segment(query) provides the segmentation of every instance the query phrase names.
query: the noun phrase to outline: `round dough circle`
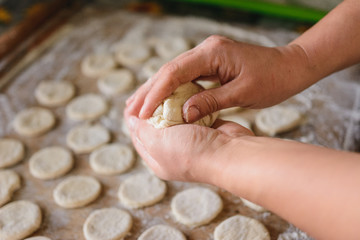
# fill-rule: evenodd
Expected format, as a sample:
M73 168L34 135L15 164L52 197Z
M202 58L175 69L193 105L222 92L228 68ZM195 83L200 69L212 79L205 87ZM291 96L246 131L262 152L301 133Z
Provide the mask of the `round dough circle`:
M52 239L45 237L41 236L38 236L34 237L27 238L24 240L50 240Z
M29 161L29 166L30 172L34 177L45 180L54 179L64 175L72 169L73 165L73 157L71 153L66 149L62 147L58 146L51 146L53 147L48 147L41 150L32 155Z
M148 46L144 43L119 43L115 48L115 58L118 63L123 65L126 66L135 66L140 64L147 60L151 55L151 50L149 46Z
M61 81L45 81L40 83L37 87L35 91L35 97L38 102L42 105L50 107L54 107L63 105L64 104L70 100L75 94L75 89L74 85L69 82Z
M3 168L13 166L24 158L24 145L18 140L14 139L10 139L4 138L5 139L0 139L0 168Z
M152 57L154 58L150 58L147 62L145 62L143 66L142 71L146 78L150 78L151 77L156 73L158 72L158 71L166 62L165 60L158 57Z
M191 82L189 82L180 86L168 97L157 107L153 114L153 116L148 119L148 122L152 124L156 128L163 128L171 126L185 123L183 119L182 112L182 108L185 103L190 97L203 90L204 89L200 86ZM218 115L218 111L202 118L194 123L202 126L206 126L210 127L215 121Z
M76 153L89 153L94 150L110 141L110 134L108 130L100 124L92 125L88 124L84 124L76 127L70 130L67 135L66 140L68 147L72 149Z
M190 45L188 41L185 39L181 37L168 37L160 40L155 44L155 50L157 54L161 57L165 59L172 59L184 52L190 49Z
M156 225L152 227L151 227L142 233L138 239L139 240L186 240L186 239L182 232L172 227L165 225Z
M114 60L111 55L98 54L94 54L88 56L84 58L81 64L81 68L82 72L85 76L92 77L100 77L105 74L107 73L116 67L116 64Z
M194 188L188 189L177 194L175 196L172 200L171 205L171 210L177 221L181 223L191 227L195 227L206 224L213 220L221 211L223 207L222 201L218 194L211 190L206 188L200 187L196 187Z
M22 200L10 203L1 208L0 209L0 233L1 239L22 239L36 231L40 227L42 219L41 211L37 204L27 201Z
M130 230L132 226L132 219L129 213L120 209L114 208L104 208L102 209L96 210L91 213L86 220L83 227L83 231L86 239L89 240L114 240L123 239L127 235Z
M129 208L139 208L149 206L154 204L162 200L166 193L166 185L163 181L152 175L148 173L140 173L135 175L131 176L124 180L119 189L118 196L120 200L123 205Z
M15 117L13 124L15 130L18 134L30 137L34 137L43 134L51 129L55 124L55 119L54 114L50 111L46 109L38 107L33 107L20 111Z
M108 109L108 107L107 103L103 97L99 95L89 93L91 94L86 94L78 97L74 99L67 105L66 109L66 113L69 118L73 120L92 120L98 118L104 114L105 114Z
M86 176L72 176L67 178L58 184L54 190L53 195L56 203L60 206L66 208L75 208L84 206L92 202L100 195L101 189L101 185L98 180L92 177Z
M249 240L270 240L270 235L266 228L257 220L240 215L236 215L227 219L220 224L215 228L214 235L214 240L232 240L236 239Z
M129 91L130 90L135 86L135 80L133 74L128 70L126 69L123 69L119 70L113 71L107 74L98 80L97 84L99 89L103 94L111 96Z
M129 146L122 144L117 143L115 144L111 144L103 146L91 153L90 158L90 165L93 170L97 173L105 175L113 175L122 173L130 169L133 165L135 160L135 156L133 150Z
M0 171L0 207L9 201L10 201L12 196L14 192L20 188L20 179L19 175L15 172L11 170L4 170Z

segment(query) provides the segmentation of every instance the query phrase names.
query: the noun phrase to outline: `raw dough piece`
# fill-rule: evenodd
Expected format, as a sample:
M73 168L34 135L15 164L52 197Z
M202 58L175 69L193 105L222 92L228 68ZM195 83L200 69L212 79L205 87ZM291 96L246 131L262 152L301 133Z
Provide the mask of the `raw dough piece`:
M60 206L66 208L75 208L84 206L94 201L100 194L101 190L101 186L99 182L95 178L87 176L72 176L67 178L58 184L55 189L53 193L54 198L56 203Z
M50 240L52 239L45 237L41 236L38 236L34 237L27 238L24 240Z
M88 124L84 124L76 127L70 130L67 135L66 140L68 147L72 149L76 153L89 153L99 147L109 142L110 140L110 134L108 130L100 124L92 125Z
M130 230L132 226L132 219L129 213L120 209L114 208L105 208L96 210L91 213L86 220L83 227L83 232L87 240L118 240L122 239L127 235Z
M202 187L197 187L188 189L177 194L175 196L172 200L171 205L171 209L174 216L177 221L181 223L191 227L195 227L206 224L213 220L221 211L223 207L222 201L218 194L209 189Z
M66 103L67 102L74 96L75 92L75 88L73 84L69 82L61 81L45 81L40 83L37 87L35 91L35 95L36 99L40 104L45 106L52 107L60 106Z
M266 228L257 220L240 215L236 215L227 219L220 224L215 228L214 235L214 240L233 240L237 239L246 240L270 240L270 236Z
M97 84L99 89L103 94L111 96L122 93L124 93L132 89L135 85L135 80L133 75L129 70L125 69L123 69L119 70L113 71L107 74L98 80Z
M158 72L158 71L166 62L165 60L158 57L152 57L154 58L150 58L147 62L144 63L142 71L146 78L150 78L151 77L156 73Z
M30 137L38 136L50 130L55 124L55 118L52 112L46 109L38 107L33 107L20 111L15 117L13 124L15 130L18 134Z
M163 181L152 175L148 173L140 173L135 175L131 176L124 180L119 189L118 196L120 200L123 205L129 208L139 208L149 206L154 204L162 200L166 193L166 185Z
M6 203L10 200L14 192L20 188L20 179L19 175L15 172L11 170L1 170L0 173L0 207ZM0 224L0 228L1 230L1 226Z
M228 108L220 110L220 116L222 116L231 115L241 111L243 109L240 107L231 107L229 108Z
M117 45L116 45L114 50L115 52L115 58L118 63L125 66L135 66L141 64L151 57L151 50L149 46L148 46L144 43L121 43Z
M72 169L73 165L73 157L71 153L66 149L62 147L58 146L51 146L53 147L48 147L41 150L32 155L29 161L29 166L30 172L34 177L45 180L54 179L64 175Z
M116 67L116 64L114 60L111 55L102 55L98 54L98 55L93 54L95 55L90 55L84 58L81 65L81 69L83 74L89 77L100 77L105 74L107 73Z
M161 57L165 59L170 60L174 58L184 52L190 49L190 45L188 41L181 37L169 37L161 39L155 43L155 50L157 54Z
M245 206L250 208L258 212L263 212L267 211L266 209L261 206L254 203L250 201L243 198L241 198L241 199Z
M186 240L186 239L182 232L172 227L165 225L156 225L152 227L151 227L142 233L138 239L139 240Z
M135 156L133 150L129 146L122 144L117 143L115 144L111 144L103 146L91 153L90 158L90 165L93 170L97 173L105 175L113 175L122 173L130 169L133 165L135 160Z
M98 118L102 115L108 110L108 106L105 100L102 96L95 94L89 93L91 94L86 94L78 97L74 99L67 105L66 110L67 115L70 119L75 120L92 120Z
M14 165L23 159L24 155L24 145L19 141L14 139L10 139L4 138L5 139L0 139L0 168L2 168L9 167Z
M280 106L276 106L262 110L255 116L255 123L257 128L260 132L269 136L273 136L279 133L285 132L290 130L300 125L302 121L302 117L299 111L293 108Z
M227 121L231 121L241 125L242 126L250 130L251 130L251 123L239 115L237 114L230 114L232 115L221 116L220 118Z
M10 203L1 208L0 209L0 239L5 240L18 240L23 239L31 234L37 230L40 226L42 221L42 217L40 208L35 204L29 201L20 200Z
M154 112L152 117L148 119L148 122L152 124L156 128L163 128L168 127L173 125L184 124L182 113L182 108L184 104L189 98L197 93L202 91L203 89L202 87L196 84L190 82L184 84L180 86L174 91L172 95L165 99L162 104L159 105ZM203 126L211 126L214 122L218 116L218 112L206 116L199 120L194 123Z

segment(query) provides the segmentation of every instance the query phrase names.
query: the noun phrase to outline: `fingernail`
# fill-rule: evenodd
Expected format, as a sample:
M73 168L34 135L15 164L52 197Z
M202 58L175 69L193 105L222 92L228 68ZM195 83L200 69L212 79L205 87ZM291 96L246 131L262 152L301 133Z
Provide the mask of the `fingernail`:
M185 115L185 121L188 123L198 119L201 115L199 109L195 106L191 106L186 110Z
M138 123L138 118L137 118L134 116L130 116L129 121L129 127L132 132L136 127Z

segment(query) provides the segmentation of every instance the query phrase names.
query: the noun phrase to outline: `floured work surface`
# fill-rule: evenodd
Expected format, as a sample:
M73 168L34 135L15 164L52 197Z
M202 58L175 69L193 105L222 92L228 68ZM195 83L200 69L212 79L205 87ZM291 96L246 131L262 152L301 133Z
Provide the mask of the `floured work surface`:
M68 119L65 114L65 107L52 108L51 110L57 117L57 126L46 135L34 138L27 138L17 135L12 128L11 122L18 111L29 107L38 106L34 96L35 87L43 80L65 80L73 82L76 86L78 95L89 93L99 93L95 79L86 77L81 73L80 66L81 60L86 56L93 53L109 53L113 45L119 41L130 40L136 43L141 39L149 40L174 35L180 35L196 44L212 34L220 34L238 40L269 46L285 44L297 35L280 30L268 30L246 27L236 27L207 20L195 18L157 17L132 14L118 10L105 11L86 9L69 22L72 29L67 35L62 37L46 52L21 73L15 79L0 96L0 136L17 138L25 143L27 152L25 159L13 168L22 177L22 188L15 193L13 200L32 200L42 208L44 218L41 228L34 235L42 235L50 237L55 240L84 239L82 228L86 218L93 210L106 207L116 207L124 209L117 197L118 188L125 178L137 172L146 171L138 158L135 168L122 175L110 176L102 176L94 173L89 166L88 155L75 155L75 168L65 176L55 180L44 181L35 178L29 174L29 157L38 150L51 145L59 145L66 146L66 132L78 123ZM360 138L359 121L360 95L359 84L353 80L360 74L359 69L354 68L334 75L284 103L284 105L294 106L307 116L307 121L298 129L280 136L339 149L356 150L356 139ZM200 184L168 182L168 191L164 200L153 206L135 210L127 210L132 216L135 222L127 239L137 239L140 234L148 228L157 224L168 224L182 231L191 240L213 239L214 228L222 221L236 214L241 214L260 220L269 231L273 240L277 240L279 233L292 232L293 239L309 239L271 212L258 213L244 206L240 199L222 190L218 190L224 202L224 210L210 224L192 229L175 222L170 210L170 202L174 195L180 191ZM100 197L94 202L86 207L75 209L63 209L55 204L52 195L55 186L66 177L76 175L92 175L100 181L103 187ZM125 101L130 93L108 99L111 105L110 111L98 121L110 130L112 135L112 142L117 142L130 144L130 140L121 130L122 118ZM139 68L129 68L136 76L138 86L146 80ZM244 117L251 120L253 111L243 112Z

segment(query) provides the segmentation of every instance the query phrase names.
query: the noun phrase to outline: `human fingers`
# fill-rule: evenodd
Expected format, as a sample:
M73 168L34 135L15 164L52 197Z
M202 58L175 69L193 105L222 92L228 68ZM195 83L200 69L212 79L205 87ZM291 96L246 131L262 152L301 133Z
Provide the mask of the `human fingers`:
M136 91L126 102L126 106L127 110L130 114L130 115L134 115L138 116L140 110L142 106L147 93L150 90L153 80L151 77L147 82L140 86Z
M236 123L229 121L225 121L221 119L217 119L214 123L212 127L227 135L231 137L251 136L255 136L255 134L250 130Z

